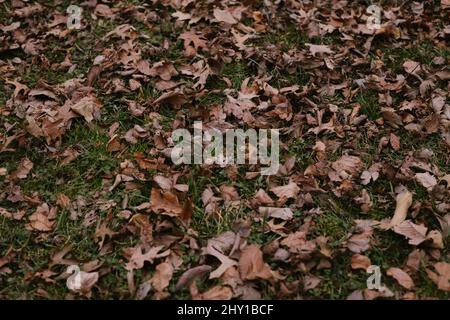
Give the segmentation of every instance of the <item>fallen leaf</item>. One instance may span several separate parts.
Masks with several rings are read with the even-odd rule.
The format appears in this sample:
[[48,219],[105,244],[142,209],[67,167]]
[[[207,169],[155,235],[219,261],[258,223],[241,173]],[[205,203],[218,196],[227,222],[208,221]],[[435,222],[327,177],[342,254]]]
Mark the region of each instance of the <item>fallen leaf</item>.
[[415,176],[416,180],[424,187],[429,190],[434,189],[432,188],[438,184],[437,180],[434,176],[427,172],[423,173],[417,173]]
[[137,246],[131,249],[131,255],[128,260],[129,260],[125,267],[127,270],[142,269],[144,265],[144,263],[148,261],[152,264],[155,259],[165,257],[170,254],[170,250],[165,250],[167,251],[160,252],[164,246],[157,246],[146,249],[141,245],[137,245]]
[[321,281],[321,279],[316,276],[310,275],[306,275],[303,281],[303,289],[306,291],[316,288],[320,283]]
[[178,290],[187,287],[197,278],[201,277],[206,274],[210,272],[212,269],[212,267],[208,265],[202,265],[190,269],[184,272],[180,277],[175,287]]
[[27,229],[31,230],[44,231],[44,232],[51,231],[54,227],[56,222],[55,220],[57,212],[57,208],[54,207],[50,209],[48,205],[44,203],[36,209],[36,210],[29,218],[30,223],[26,225]]
[[215,286],[210,289],[202,294],[193,296],[194,301],[195,300],[229,300],[231,299],[233,295],[232,291],[229,287],[223,286]]
[[11,180],[15,180],[16,178],[21,179],[25,179],[33,168],[34,166],[33,162],[31,162],[27,157],[23,157],[25,158],[22,158],[18,167],[16,171],[12,172],[10,176]]
[[337,173],[340,177],[346,179],[350,176],[353,176],[358,173],[361,167],[362,163],[359,157],[353,156],[344,155],[339,159],[331,164],[331,166]]
[[400,141],[398,137],[393,133],[391,133],[390,136],[390,143],[392,147],[395,151],[398,151],[400,148]]
[[408,60],[403,63],[403,67],[408,74],[416,74],[421,70],[420,63],[415,61],[409,60]]
[[160,189],[152,188],[151,192],[150,203],[150,207],[153,212],[167,215],[177,217],[182,215],[183,211],[183,206],[179,202],[177,196],[169,191],[163,191]]
[[396,208],[393,216],[389,224],[389,228],[395,227],[396,226],[403,222],[406,218],[409,207],[412,205],[412,193],[408,191],[405,191],[397,195],[396,200]]
[[233,232],[229,231],[222,234],[215,238],[208,240],[207,246],[203,250],[203,254],[207,254],[216,257],[220,262],[220,266],[210,273],[210,279],[218,278],[222,276],[229,268],[238,264],[238,263],[230,258],[224,254],[225,251],[231,249],[234,243],[236,236]]
[[172,265],[166,262],[157,265],[153,276],[150,281],[153,287],[156,291],[162,291],[166,289],[168,287],[173,275],[173,269]]
[[370,248],[371,233],[368,233],[364,232],[364,233],[352,235],[347,241],[347,248],[354,253],[360,253],[366,251]]
[[438,262],[434,264],[434,267],[437,272],[437,274],[431,270],[427,268],[426,271],[430,279],[437,285],[439,289],[448,292],[450,292],[450,264],[445,262]]
[[392,267],[387,270],[387,275],[393,277],[400,285],[409,290],[413,288],[415,285],[412,279],[406,272],[399,268]]
[[307,47],[308,45],[310,53],[314,56],[318,53],[322,54],[325,53],[329,54],[333,54],[333,50],[327,45],[318,45],[307,43],[306,44]]
[[218,20],[218,21],[223,22],[230,24],[236,24],[238,21],[234,18],[232,14],[226,10],[222,10],[217,8],[215,8],[213,12],[214,17]]
[[90,123],[94,118],[95,114],[98,114],[99,110],[102,106],[102,105],[98,99],[92,96],[88,96],[83,98],[74,104],[70,106],[71,110],[72,110],[76,113],[84,117],[87,122]]
[[280,198],[287,198],[285,199],[291,198],[295,198],[298,194],[300,190],[296,183],[292,182],[288,184],[289,185],[274,187],[269,190],[271,191]]
[[284,220],[290,220],[294,217],[292,210],[288,208],[265,207],[259,207],[259,213],[262,215],[266,215],[270,217],[277,218]]
[[249,245],[244,248],[241,253],[241,256],[239,260],[239,272],[243,280],[249,280],[262,279],[267,280],[272,278],[272,274],[269,266],[265,263],[263,259],[263,255],[260,249],[255,245]]
[[365,185],[369,184],[371,180],[372,181],[376,181],[378,178],[379,177],[379,173],[382,167],[381,163],[376,163],[372,165],[371,166],[368,170],[362,172],[361,176],[362,184]]
[[441,0],[441,5],[442,9],[450,9],[450,0]]
[[354,254],[351,259],[351,267],[354,269],[360,269],[367,270],[368,267],[372,265],[372,264],[369,258],[366,256],[358,254]]
[[402,235],[409,239],[409,244],[414,245],[418,245],[427,239],[426,236],[427,228],[421,225],[417,225],[415,224],[410,220],[406,220],[394,226],[393,230],[398,234]]

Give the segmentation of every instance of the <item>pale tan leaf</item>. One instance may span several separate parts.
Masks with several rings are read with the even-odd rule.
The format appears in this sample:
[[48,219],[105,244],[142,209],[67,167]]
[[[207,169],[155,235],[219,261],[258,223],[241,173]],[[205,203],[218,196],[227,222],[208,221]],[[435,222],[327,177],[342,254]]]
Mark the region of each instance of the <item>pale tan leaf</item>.
[[259,210],[258,210],[261,215],[266,215],[270,217],[277,218],[284,220],[291,220],[293,217],[293,213],[291,209],[290,208],[286,208],[266,207],[259,207]]
[[426,236],[427,228],[421,225],[417,225],[415,224],[410,220],[406,220],[394,226],[394,231],[398,234],[402,235],[409,239],[409,244],[414,245],[418,245],[427,239]]
[[223,22],[230,24],[236,24],[238,21],[234,18],[232,14],[226,10],[222,10],[217,8],[215,8],[213,12],[214,17],[218,20],[218,21]]
[[406,272],[399,268],[392,267],[387,270],[387,275],[392,277],[402,286],[407,289],[412,289],[415,285],[412,279]]
[[405,220],[407,215],[408,209],[412,204],[412,193],[408,191],[405,191],[397,195],[396,200],[396,208],[393,216],[389,224],[390,228],[394,227],[401,223]]
[[358,254],[354,254],[351,259],[351,267],[354,269],[360,269],[367,270],[367,269],[371,264],[372,266],[370,259],[366,256]]
[[166,289],[168,287],[173,275],[173,269],[172,265],[166,262],[163,262],[156,266],[156,270],[155,273],[151,279],[150,282],[155,290],[158,291],[162,291]]
[[428,172],[424,172],[426,173],[417,173],[415,176],[416,180],[424,187],[429,190],[434,189],[432,188],[438,184],[438,183],[436,178]]
[[289,185],[274,187],[269,190],[271,191],[280,198],[295,198],[298,194],[300,190],[296,183],[292,182],[288,184]]
[[248,280],[263,279],[267,280],[272,278],[272,274],[269,266],[264,262],[263,257],[262,251],[255,245],[249,245],[244,248],[241,253],[241,256],[239,260],[239,272],[243,280]]

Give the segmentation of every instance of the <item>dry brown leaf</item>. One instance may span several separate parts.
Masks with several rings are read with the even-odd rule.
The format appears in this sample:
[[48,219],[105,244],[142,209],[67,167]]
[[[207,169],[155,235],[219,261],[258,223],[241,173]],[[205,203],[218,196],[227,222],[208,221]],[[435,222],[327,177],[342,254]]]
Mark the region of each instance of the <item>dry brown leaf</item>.
[[418,182],[424,187],[429,190],[434,189],[432,188],[438,184],[438,183],[436,178],[428,172],[424,172],[426,173],[419,173],[415,174],[415,177]]
[[218,21],[223,22],[230,24],[235,24],[238,22],[229,11],[225,10],[220,10],[222,9],[215,8],[213,12],[214,17],[218,20]]
[[287,198],[285,199],[292,198],[296,198],[300,190],[296,183],[292,182],[288,184],[289,185],[274,187],[269,190],[271,191],[280,198]]
[[364,232],[364,233],[352,235],[347,241],[347,248],[354,253],[360,253],[366,251],[371,247],[370,243],[371,239],[371,232]]
[[157,183],[160,188],[164,190],[168,190],[172,189],[172,184],[173,186],[172,180],[168,178],[161,175],[157,175],[153,177],[153,180]]
[[229,300],[232,298],[233,294],[232,290],[228,287],[224,286],[215,286],[213,287],[207,291],[201,294],[197,294],[192,297],[195,300]]
[[362,184],[365,185],[369,184],[371,180],[372,181],[376,181],[378,179],[379,175],[379,171],[380,171],[382,167],[381,163],[376,163],[372,165],[371,166],[368,170],[362,172],[361,176]]
[[243,280],[249,280],[262,279],[267,280],[273,278],[270,267],[264,262],[263,257],[262,251],[255,245],[249,245],[244,248],[241,253],[241,256],[239,260],[239,272]]
[[406,272],[399,268],[392,267],[387,270],[387,275],[393,277],[400,285],[409,290],[413,288],[415,285],[412,279]]
[[228,202],[240,200],[240,198],[239,194],[234,186],[225,185],[221,185],[219,188],[222,196],[225,201]]
[[153,212],[167,215],[177,217],[181,216],[183,213],[183,207],[180,203],[176,195],[169,191],[163,191],[157,188],[152,188],[150,200],[150,207]]
[[16,9],[14,12],[15,15],[21,17],[21,18],[30,16],[31,15],[41,12],[44,10],[44,7],[38,3],[31,5],[23,7],[24,8]]
[[192,57],[196,55],[199,49],[205,49],[208,47],[206,39],[202,36],[195,33],[195,31],[190,31],[180,34],[179,39],[185,40],[184,41],[185,56],[190,57]]
[[362,189],[361,194],[361,196],[357,197],[354,198],[355,202],[361,205],[361,210],[365,213],[369,212],[371,209],[373,205],[371,198],[367,190],[366,189]]
[[44,232],[51,231],[54,227],[56,222],[55,220],[57,212],[57,208],[53,207],[50,209],[48,205],[44,203],[36,209],[36,210],[29,218],[30,223],[26,225],[27,229],[31,230],[44,231]]
[[262,215],[266,215],[266,216],[280,219],[285,220],[291,220],[294,216],[292,211],[290,208],[286,208],[266,207],[259,207],[258,212]]
[[403,67],[408,74],[416,74],[420,72],[421,71],[421,67],[419,62],[414,61],[410,60],[408,60],[403,63]]
[[329,54],[333,54],[333,50],[327,45],[318,45],[307,43],[306,44],[307,47],[308,45],[311,55],[315,56],[317,53],[321,54],[325,53]]
[[395,227],[396,226],[401,223],[406,219],[408,210],[409,208],[412,204],[412,193],[408,191],[405,191],[397,195],[396,200],[396,208],[393,216],[389,224],[389,228]]
[[203,249],[203,254],[211,255],[217,258],[220,262],[220,266],[212,272],[211,271],[209,279],[219,278],[224,273],[231,267],[237,265],[237,262],[231,259],[223,253],[230,249],[231,249],[235,242],[236,236],[233,232],[229,231],[222,234],[215,238],[208,240],[207,247]]
[[163,262],[156,266],[155,270],[156,270],[154,275],[153,276],[150,281],[151,284],[155,290],[160,292],[165,290],[168,287],[173,275],[173,269],[172,265],[166,262]]
[[425,269],[430,279],[437,285],[439,289],[445,291],[450,292],[450,264],[445,262],[439,262],[434,264],[434,268],[438,272],[436,273],[429,269]]
[[184,105],[187,100],[185,94],[179,91],[174,90],[176,91],[171,91],[164,93],[153,102],[153,104],[157,105],[164,102],[169,104],[177,108],[178,108]]
[[360,269],[367,270],[368,267],[372,265],[370,259],[366,256],[358,254],[354,254],[351,259],[351,267],[354,269]]
[[128,260],[129,260],[125,267],[128,270],[140,269],[143,268],[145,262],[153,263],[154,259],[165,257],[170,254],[170,249],[160,253],[164,246],[158,246],[152,247],[147,250],[141,245],[137,245],[136,247],[130,248],[131,254]]
[[252,203],[255,203],[255,205],[273,205],[274,201],[271,198],[263,189],[259,189],[257,193],[255,194],[254,199],[253,201],[252,199]]
[[11,172],[10,178],[11,180],[15,180],[16,178],[21,179],[25,179],[33,168],[34,166],[33,162],[31,162],[27,157],[23,157],[25,158],[22,158],[18,167],[17,170],[12,173]]
[[92,96],[86,96],[88,97],[84,97],[80,100],[74,104],[70,106],[70,109],[74,111],[76,113],[84,117],[87,122],[89,123],[98,115],[99,111],[102,106],[101,102],[96,98]]
[[208,265],[202,265],[190,269],[184,272],[180,277],[175,287],[178,290],[187,287],[197,278],[201,277],[206,274],[210,272],[212,269],[212,267]]
[[346,179],[350,176],[353,176],[358,173],[362,165],[362,163],[361,159],[355,156],[351,156],[345,155],[339,159],[331,164],[331,166],[341,178]]
[[321,281],[321,279],[316,276],[312,275],[308,275],[304,277],[303,284],[303,289],[306,291],[316,288],[320,283]]
[[393,133],[391,133],[390,136],[390,143],[392,147],[395,151],[397,151],[399,150],[401,145],[400,144],[400,139]]
[[418,245],[424,241],[427,240],[426,234],[427,230],[427,228],[421,225],[417,225],[412,222],[411,220],[406,220],[396,225],[393,230],[398,234],[402,235],[409,239],[409,244],[414,245]]

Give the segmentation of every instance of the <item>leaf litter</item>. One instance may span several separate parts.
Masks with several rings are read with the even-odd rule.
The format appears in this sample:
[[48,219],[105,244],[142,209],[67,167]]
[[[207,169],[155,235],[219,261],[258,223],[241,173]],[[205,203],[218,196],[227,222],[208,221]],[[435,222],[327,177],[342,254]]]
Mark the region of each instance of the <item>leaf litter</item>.
[[[3,2],[0,11],[0,84],[4,89],[0,95],[0,226],[0,298],[18,297],[10,283],[23,284],[34,289],[20,293],[20,297],[75,298],[199,299],[324,298],[374,299],[379,298],[411,299],[449,298],[450,278],[448,249],[450,198],[449,160],[450,134],[448,19],[450,12],[448,1],[429,3],[384,4],[382,23],[376,31],[367,27],[368,16],[363,5],[347,1],[321,1],[274,2],[188,1],[151,1],[142,5],[121,1],[90,1],[79,4],[83,10],[80,27],[69,30],[62,1],[52,6],[31,1]],[[202,120],[205,127],[223,131],[231,128],[281,129],[281,164],[273,176],[260,176],[258,165],[174,165],[168,156],[174,145],[171,135],[174,129],[194,129],[194,122]],[[366,270],[375,263],[381,263],[384,283],[382,291],[365,289]]]

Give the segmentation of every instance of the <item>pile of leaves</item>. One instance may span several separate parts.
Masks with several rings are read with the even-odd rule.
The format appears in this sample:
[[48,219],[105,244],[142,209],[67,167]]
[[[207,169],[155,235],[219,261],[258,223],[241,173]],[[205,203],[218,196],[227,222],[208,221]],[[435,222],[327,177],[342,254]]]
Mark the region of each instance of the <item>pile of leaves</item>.
[[[368,28],[367,1],[330,0],[302,1],[195,1],[191,0],[113,1],[44,1],[0,0],[0,267],[0,298],[255,299],[377,299],[450,299],[450,99],[450,1],[381,1],[381,27]],[[260,176],[260,165],[175,165],[170,158],[173,130],[184,128],[192,131],[196,120],[206,129],[280,129],[281,165],[276,175]],[[367,289],[368,270],[373,264],[382,270],[382,288]],[[79,28],[68,28],[69,4],[83,9]],[[71,274],[77,267],[79,283],[73,284]]]

